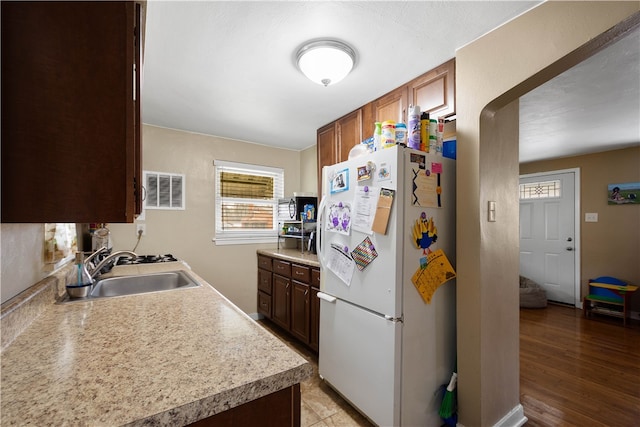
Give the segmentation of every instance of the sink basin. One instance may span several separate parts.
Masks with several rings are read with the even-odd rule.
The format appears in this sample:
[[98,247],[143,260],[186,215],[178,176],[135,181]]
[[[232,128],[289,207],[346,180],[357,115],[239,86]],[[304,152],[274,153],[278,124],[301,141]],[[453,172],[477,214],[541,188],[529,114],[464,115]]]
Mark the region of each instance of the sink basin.
[[97,282],[89,295],[91,299],[100,298],[113,297],[138,294],[165,291],[197,287],[201,285],[183,270],[176,271],[126,276],[120,276],[102,279]]

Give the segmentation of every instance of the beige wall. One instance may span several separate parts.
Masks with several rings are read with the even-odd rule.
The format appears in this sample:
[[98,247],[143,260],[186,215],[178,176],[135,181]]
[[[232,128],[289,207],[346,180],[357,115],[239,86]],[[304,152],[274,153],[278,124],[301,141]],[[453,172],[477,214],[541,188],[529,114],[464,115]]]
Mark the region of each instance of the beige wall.
[[0,229],[1,250],[0,255],[1,263],[0,282],[1,302],[3,303],[39,281],[49,275],[50,271],[46,271],[44,260],[44,224],[1,224]]
[[[526,174],[574,168],[579,168],[581,180],[580,184],[581,282],[582,296],[588,292],[588,279],[602,276],[612,276],[635,283],[640,283],[640,209],[640,205],[607,205],[607,184],[631,182],[640,182],[640,147],[630,148],[580,156],[520,164],[520,174]],[[598,223],[584,222],[585,213],[598,213]],[[632,309],[640,312],[640,294],[632,297]]]
[[317,149],[315,144],[311,147],[306,149],[301,152],[300,171],[301,176],[300,191],[317,194],[318,191],[317,186]]
[[[512,103],[527,92],[579,62],[579,56],[574,51],[640,9],[639,2],[546,2],[458,50],[456,54],[456,99],[458,152],[457,183],[457,297],[459,422],[464,426],[519,425],[523,420],[522,408],[519,403],[519,324],[517,288],[512,285],[517,279],[518,261],[511,252],[518,247],[518,221],[516,196],[510,196],[518,174],[517,158],[518,138],[507,140],[517,121]],[[487,201],[497,200],[497,223],[487,223]]]
[[[276,244],[216,246],[212,239],[215,235],[214,178],[213,160],[217,159],[284,168],[285,172],[285,194],[301,191],[300,176],[300,152],[269,147],[250,143],[144,125],[143,130],[143,169],[148,170],[186,174],[186,210],[180,211],[146,210],[145,217],[146,233],[135,252],[141,254],[159,254],[170,253],[187,262],[196,272],[247,313],[255,313],[257,305],[256,289],[257,277],[256,248],[274,248]],[[115,249],[132,249],[136,242],[135,224],[109,224]]]

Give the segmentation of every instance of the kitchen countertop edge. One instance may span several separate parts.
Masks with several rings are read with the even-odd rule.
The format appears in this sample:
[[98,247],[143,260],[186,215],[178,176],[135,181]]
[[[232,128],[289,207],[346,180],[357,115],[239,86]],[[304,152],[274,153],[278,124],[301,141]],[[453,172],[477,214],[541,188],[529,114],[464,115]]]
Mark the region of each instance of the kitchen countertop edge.
[[302,253],[300,249],[258,249],[257,254],[281,259],[286,261],[308,265],[319,268],[320,266],[317,255],[306,252]]

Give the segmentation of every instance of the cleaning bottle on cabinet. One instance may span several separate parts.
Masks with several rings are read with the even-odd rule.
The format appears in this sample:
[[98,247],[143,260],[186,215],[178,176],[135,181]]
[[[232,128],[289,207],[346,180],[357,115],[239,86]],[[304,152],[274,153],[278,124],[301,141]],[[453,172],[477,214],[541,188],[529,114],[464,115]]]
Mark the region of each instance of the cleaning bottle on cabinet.
[[381,122],[375,122],[374,137],[373,147],[374,145],[374,151],[377,151],[382,149],[382,133]]
[[407,139],[408,143],[408,147],[414,149],[419,150],[420,148],[421,129],[420,112],[420,107],[416,105],[409,108],[408,121],[408,137]]
[[422,112],[420,119],[420,150],[422,151],[429,152],[429,121],[430,121],[428,112]]

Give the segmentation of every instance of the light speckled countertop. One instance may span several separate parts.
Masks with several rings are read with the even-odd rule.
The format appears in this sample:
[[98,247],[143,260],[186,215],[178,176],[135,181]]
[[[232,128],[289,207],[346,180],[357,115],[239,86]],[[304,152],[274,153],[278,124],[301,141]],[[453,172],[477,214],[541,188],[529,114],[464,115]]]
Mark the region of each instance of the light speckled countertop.
[[299,249],[274,249],[272,250],[258,249],[256,254],[259,254],[278,258],[295,263],[296,262],[316,267],[320,267],[317,255],[316,254],[312,254],[307,251],[303,252]]
[[63,304],[51,304],[1,353],[1,425],[184,425],[242,404],[300,382],[311,376],[312,368],[304,359],[256,323],[180,262],[114,268],[115,275],[185,269],[203,285],[197,288]]

